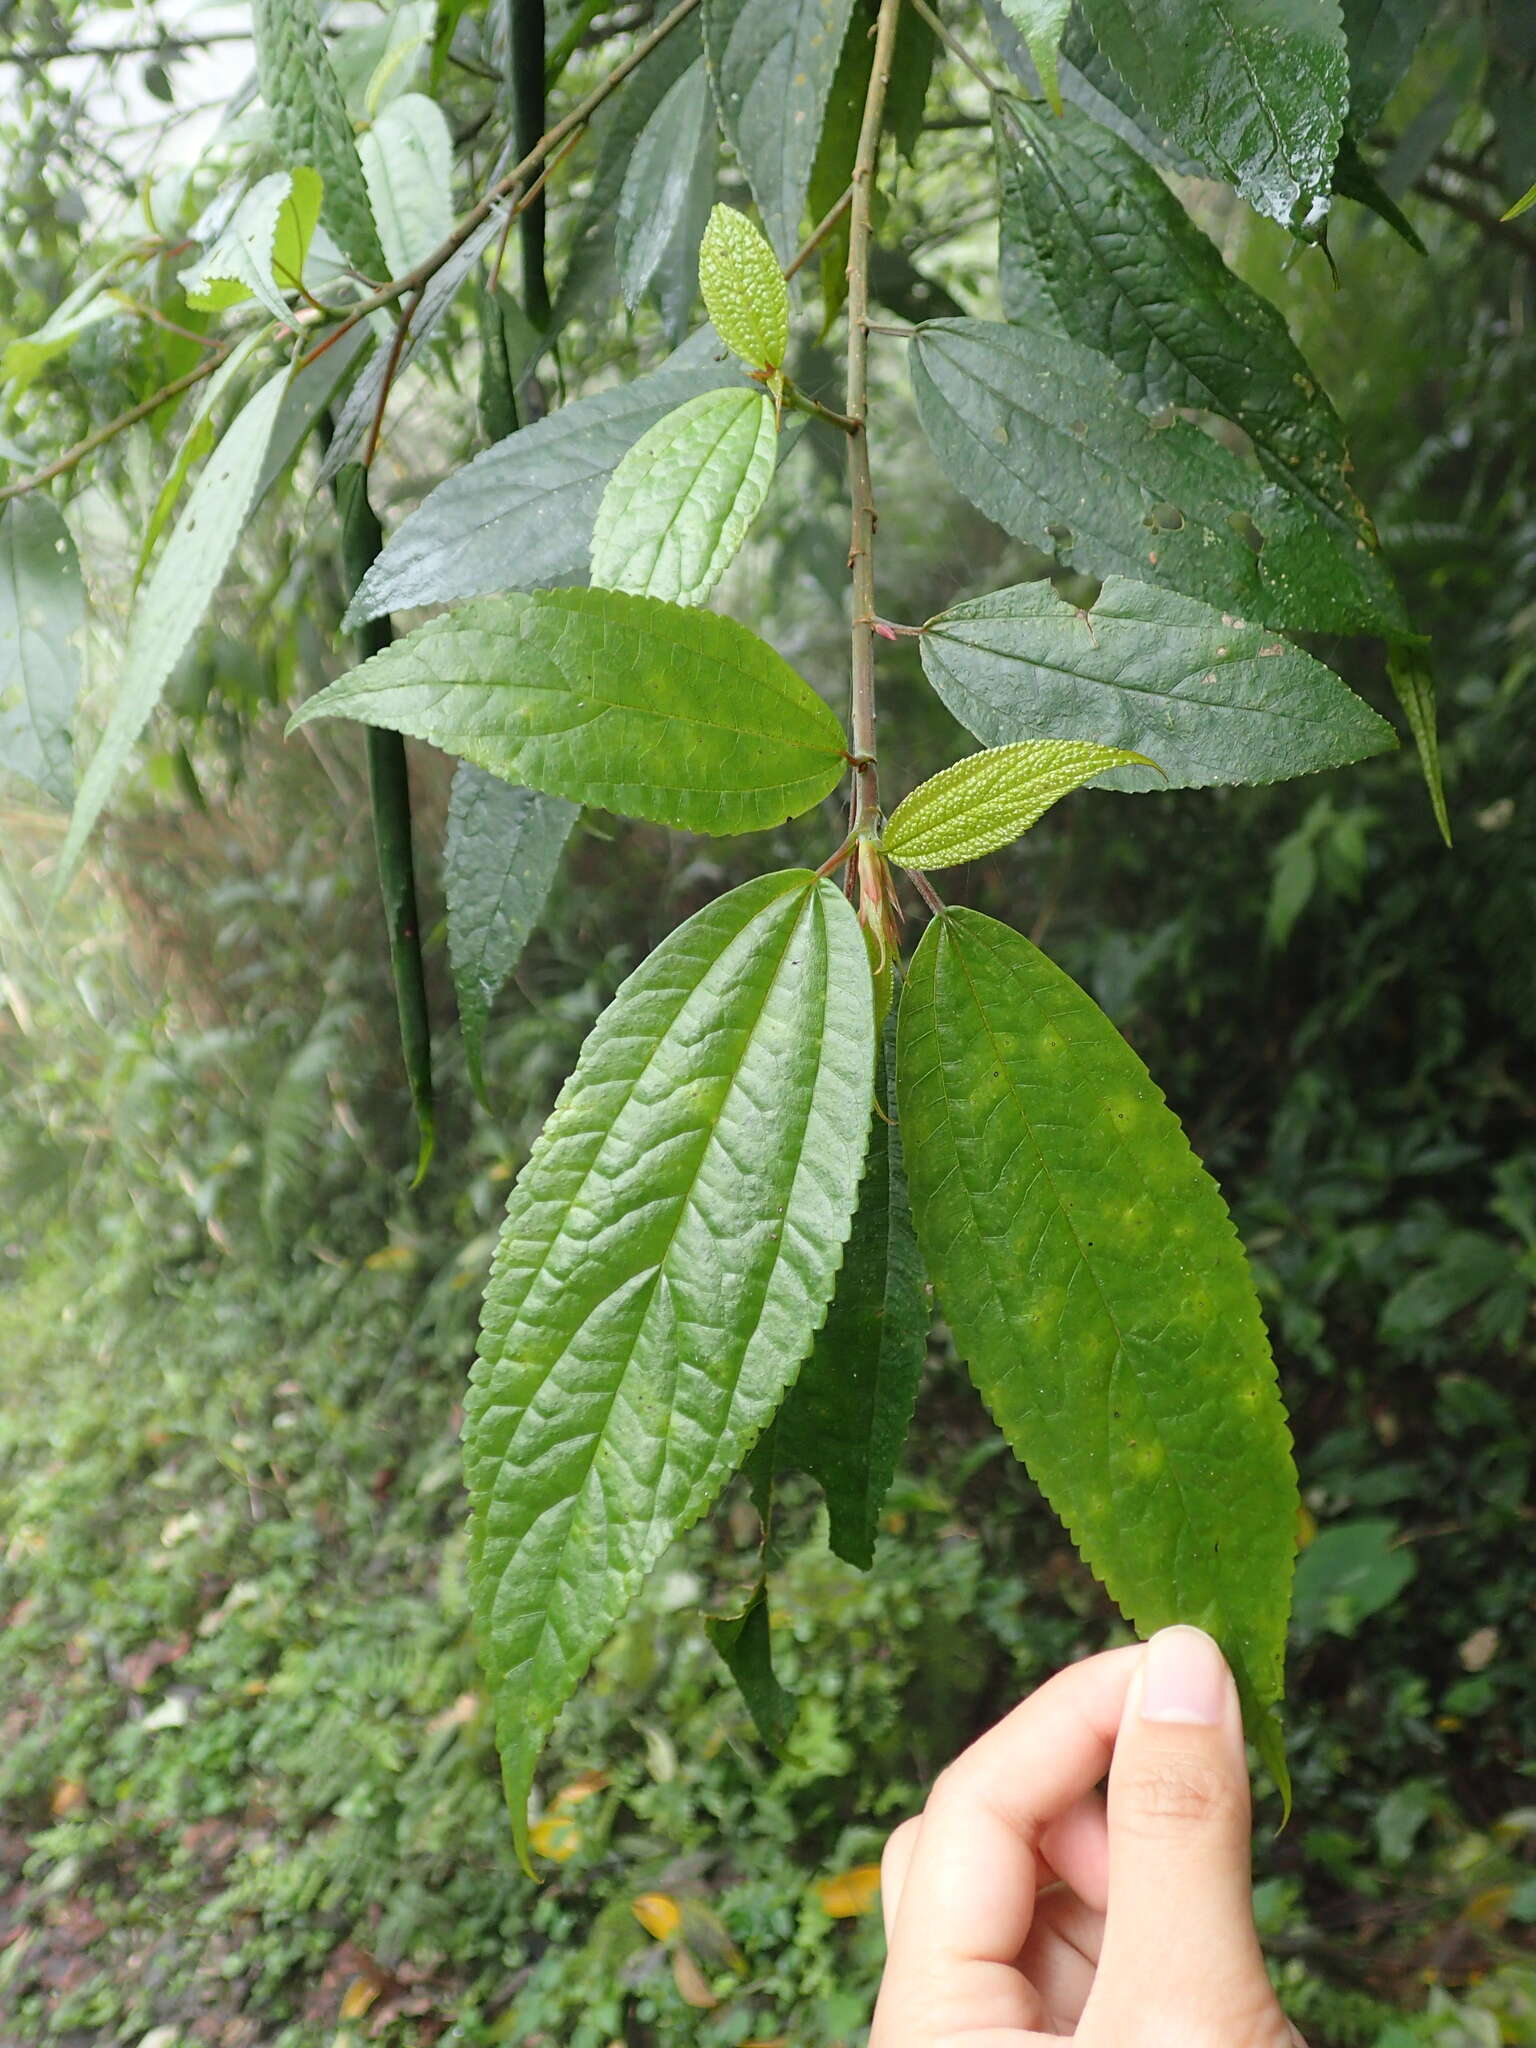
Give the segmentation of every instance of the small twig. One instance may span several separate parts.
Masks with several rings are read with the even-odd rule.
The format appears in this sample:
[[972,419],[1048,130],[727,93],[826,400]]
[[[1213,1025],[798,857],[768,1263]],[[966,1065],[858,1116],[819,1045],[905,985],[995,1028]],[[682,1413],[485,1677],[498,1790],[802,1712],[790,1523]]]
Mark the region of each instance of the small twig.
[[896,337],[902,339],[912,339],[918,331],[915,327],[908,325],[900,325],[865,321],[866,332]]
[[250,30],[211,32],[193,37],[167,36],[152,40],[95,46],[63,43],[18,49],[13,48],[0,52],[0,63],[23,66],[86,58],[111,58],[136,55],[154,55],[172,59],[188,51],[234,42],[250,43]]
[[399,368],[405,342],[411,322],[422,301],[423,293],[419,291],[404,310],[396,325],[380,384],[379,392],[367,438],[360,460],[365,469],[369,468],[377,451],[388,401]]
[[1452,178],[1432,165],[1414,185],[1413,190],[1478,227],[1485,237],[1499,241],[1529,258],[1536,258],[1536,238],[1520,225],[1501,219],[1495,206],[1487,205],[1470,193],[1459,190]]
[[929,882],[925,874],[918,870],[906,869],[903,873],[927,906],[937,916],[947,915],[947,907]]
[[199,334],[177,323],[154,307],[138,300],[122,289],[115,288],[107,294],[134,314],[183,339],[193,342],[207,350],[216,347],[218,342],[205,334]]
[[788,409],[800,411],[820,419],[845,433],[854,434],[860,432],[860,422],[850,416],[828,407],[787,380],[784,385],[783,402]]
[[812,231],[783,273],[786,281],[793,278],[817,249],[851,205],[853,197],[853,187],[851,183]]
[[0,488],[0,503],[15,498],[40,487],[69,472],[83,459],[117,435],[150,416],[163,405],[212,374],[224,360],[242,337],[234,336],[186,374],[94,431],[45,466]]
[[964,47],[943,23],[925,0],[910,0],[914,9],[944,45],[962,64],[992,97],[998,97],[1003,90],[970,55]]

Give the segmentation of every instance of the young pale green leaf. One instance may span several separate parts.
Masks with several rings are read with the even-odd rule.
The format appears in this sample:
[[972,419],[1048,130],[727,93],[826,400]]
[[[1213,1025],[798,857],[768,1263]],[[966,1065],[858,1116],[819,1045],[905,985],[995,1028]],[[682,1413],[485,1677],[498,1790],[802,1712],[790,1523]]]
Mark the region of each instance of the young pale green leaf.
[[1036,823],[1053,803],[1109,770],[1136,765],[1156,772],[1156,765],[1143,754],[1078,740],[1050,738],[1021,741],[967,757],[925,781],[899,804],[883,833],[883,847],[890,860],[909,870],[934,870],[976,859],[1011,843]]
[[704,38],[721,126],[744,171],[781,264],[787,264],[795,254],[826,106],[853,7],[853,0],[703,0]]
[[269,110],[278,157],[287,166],[309,166],[322,180],[322,219],[350,261],[370,278],[382,278],[388,269],[376,230],[351,125],[316,16],[314,0],[253,0],[252,23],[261,95]]
[[734,1678],[764,1743],[776,1753],[782,1750],[793,1728],[798,1709],[796,1698],[786,1690],[774,1670],[770,1629],[771,1619],[766,1581],[760,1579],[746,1607],[737,1616],[705,1617],[705,1630],[709,1640]]
[[621,286],[627,306],[634,309],[683,237],[691,242],[690,260],[696,262],[713,195],[718,147],[706,66],[701,56],[676,80],[638,134],[624,176],[617,203],[615,236]]
[[0,772],[22,776],[65,805],[72,793],[71,723],[80,682],[80,641],[85,619],[84,595],[76,549],[62,515],[45,495],[34,493],[14,499],[0,508]]
[[579,582],[587,573],[594,521],[608,480],[619,461],[647,429],[687,400],[706,390],[743,386],[739,367],[722,359],[715,334],[705,329],[661,368],[607,392],[576,400],[498,443],[446,478],[398,528],[364,581],[347,615],[347,624],[394,610],[502,590]]
[[344,716],[423,739],[504,778],[559,796],[689,830],[728,834],[764,829],[812,807],[833,789],[845,769],[844,737],[832,711],[773,649],[732,619],[618,591],[573,589],[478,600],[427,623],[311,698],[290,722],[290,730],[317,717]]
[[579,808],[563,799],[513,786],[465,761],[455,771],[450,797],[444,859],[448,944],[462,1034],[472,1087],[483,1099],[482,1054],[485,1028],[496,996],[509,978],[542,911]]
[[741,386],[702,394],[688,401],[651,427],[620,461],[608,483],[595,520],[590,574],[594,585],[640,593],[686,605],[702,604],[729,565],[762,505],[775,473],[777,434],[773,403],[762,390]]
[[506,1788],[521,1853],[527,1860],[526,1798],[542,1739],[592,1657],[667,1544],[702,1515],[773,1413],[827,1306],[853,1213],[868,1129],[874,1041],[869,968],[855,915],[835,885],[797,871],[753,879],[678,928],[625,984],[595,1027],[513,1192],[486,1296],[479,1353],[466,1406],[464,1457],[472,1510],[469,1574],[482,1657],[491,1683]]
[[1534,184],[1506,210],[1501,219],[1506,222],[1517,219],[1536,204],[1536,184]]
[[1407,718],[1415,742],[1436,822],[1446,846],[1453,844],[1440,765],[1437,716],[1433,676],[1427,652],[1415,643],[1398,642],[1388,645],[1388,671],[1393,690]]
[[1271,483],[1219,442],[1182,419],[1157,425],[1131,402],[1107,359],[1048,326],[954,320],[920,326],[911,351],[913,382],[923,428],[950,482],[1006,530],[1039,546],[1056,545],[1091,575],[1121,574],[1179,590],[1273,625],[1316,631],[1374,631],[1382,624],[1376,590],[1338,550],[1331,532],[1299,498]]
[[882,1507],[911,1421],[925,1357],[931,1316],[905,1179],[899,1126],[884,1113],[896,1108],[888,1077],[894,1072],[895,1017],[887,1019],[866,1165],[846,1254],[826,1321],[775,1419],[770,1446],[775,1469],[805,1471],[825,1492],[833,1552],[862,1570],[871,1568]]
[[1221,1641],[1237,1677],[1251,1734],[1283,1786],[1286,1765],[1271,1707],[1280,1697],[1298,1501],[1287,1426],[1252,1279],[1223,1201],[1139,1059],[1091,999],[1017,932],[963,909],[934,920],[918,948],[901,999],[897,1048],[901,1125],[918,1239],[958,1347],[998,1424],[1072,1534],[1081,1554],[1142,1633],[1179,1621],[1203,1626]]
[[781,368],[787,351],[789,312],[787,285],[773,251],[747,215],[729,206],[717,205],[711,211],[700,248],[699,276],[706,309],[721,340],[748,365],[759,370]]
[[1000,0],[1003,10],[1019,29],[1053,112],[1060,117],[1063,110],[1059,73],[1059,54],[1061,39],[1071,7],[1071,0]]
[[452,183],[453,141],[445,115],[435,101],[419,93],[406,93],[388,103],[357,145],[364,178],[391,278],[412,268],[445,240],[453,224]]
[[1071,107],[1057,121],[1024,102],[999,100],[995,107],[1002,208],[1003,276],[1016,279],[1022,270],[1071,338],[1106,354],[1124,374],[1128,391],[1145,411],[1192,407],[1219,414],[1244,429],[1266,474],[1281,491],[1297,496],[1333,536],[1345,580],[1367,584],[1382,618],[1407,623],[1372,526],[1350,482],[1351,466],[1342,424],[1275,308],[1234,274],[1159,176],[1131,147]]
[[128,762],[131,751],[216,590],[243,530],[277,414],[289,380],[286,367],[261,387],[240,412],[204,466],[139,598],[130,626],[107,727],[83,775],[55,873],[54,897],[61,895],[77,871],[88,837]]
[[1046,582],[1013,586],[958,605],[927,623],[920,644],[925,672],[939,696],[965,727],[989,747],[1060,735],[1131,750],[1156,760],[1167,780],[1146,769],[1119,770],[1102,785],[1128,789],[1270,782],[1337,766],[1393,747],[1393,729],[1319,661],[1266,629],[1167,590],[1110,576],[1087,613],[1060,599]]
[[[198,402],[178,444],[141,533],[135,579],[141,582],[192,468],[217,445],[217,416],[231,389],[239,384],[253,358],[264,352],[269,342],[266,327],[257,327],[237,343],[201,389]],[[327,362],[330,351],[319,362]]]
[[1349,63],[1337,0],[1227,0],[1217,9],[1200,0],[1084,0],[1083,12],[1100,49],[1137,99],[1173,138],[1211,171],[1233,183],[1257,210],[1288,226],[1301,226],[1310,208],[1325,196],[1349,98]]
[[319,217],[322,198],[321,180],[314,170],[301,165],[290,172],[276,172],[260,180],[244,197],[225,229],[194,265],[178,273],[189,305],[202,310],[220,310],[253,296],[278,320],[288,320],[290,309],[284,296],[301,286],[305,258]]

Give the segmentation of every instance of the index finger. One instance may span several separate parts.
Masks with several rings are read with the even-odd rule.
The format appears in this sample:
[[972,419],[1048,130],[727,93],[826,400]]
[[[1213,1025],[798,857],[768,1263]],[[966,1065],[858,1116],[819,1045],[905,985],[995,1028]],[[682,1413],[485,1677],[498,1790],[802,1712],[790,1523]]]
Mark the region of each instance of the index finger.
[[981,2029],[1029,2029],[1041,2018],[1037,2000],[1017,1966],[1035,1911],[1038,1841],[1048,1825],[1105,1776],[1131,1679],[1143,1656],[1143,1646],[1135,1645],[1090,1658],[1057,1674],[962,1754],[937,1780],[925,1805],[917,1842],[902,1890],[870,2048],[891,2048]]

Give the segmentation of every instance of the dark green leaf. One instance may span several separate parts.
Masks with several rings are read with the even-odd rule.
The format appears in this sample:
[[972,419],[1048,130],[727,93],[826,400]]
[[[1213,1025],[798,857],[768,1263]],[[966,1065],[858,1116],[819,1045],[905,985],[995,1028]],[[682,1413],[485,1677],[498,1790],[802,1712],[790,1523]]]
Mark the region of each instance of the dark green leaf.
[[[1158,167],[1186,174],[1199,174],[1201,167],[1160,129],[1105,60],[1078,11],[1070,12],[1058,57],[1058,77],[1064,102],[1078,106],[1090,119],[1119,136],[1144,158]],[[983,11],[1001,56],[1032,98],[1044,96],[1044,85],[1028,53],[1024,38],[1005,12],[1001,0],[982,0]]]
[[773,404],[765,391],[744,386],[700,394],[653,425],[621,460],[608,483],[595,521],[591,560],[592,583],[691,605],[702,604],[734,557],[773,483],[777,451],[777,429]]
[[1362,155],[1352,133],[1347,130],[1341,142],[1334,170],[1334,191],[1336,195],[1350,199],[1374,212],[1420,255],[1427,255],[1426,245],[1397,203],[1382,185],[1375,172]]
[[1107,355],[1125,375],[1128,392],[1149,413],[1170,407],[1206,409],[1242,426],[1270,480],[1300,500],[1326,526],[1343,561],[1342,575],[1362,584],[1384,619],[1407,623],[1372,527],[1351,483],[1343,425],[1274,307],[1234,274],[1159,176],[1123,143],[1070,107],[1057,119],[1019,101],[1003,101],[996,107],[1004,250],[1026,266],[1068,336]]
[[910,1423],[925,1358],[931,1314],[910,1210],[899,1127],[886,1116],[896,1108],[887,1078],[894,1064],[895,1017],[887,1021],[866,1164],[851,1234],[827,1319],[776,1418],[771,1438],[775,1468],[803,1470],[819,1483],[826,1497],[832,1550],[862,1570],[871,1568],[881,1512]]
[[773,1667],[770,1627],[770,1609],[766,1583],[760,1580],[743,1612],[731,1617],[705,1617],[705,1629],[709,1640],[735,1679],[762,1739],[775,1753],[782,1750],[794,1725],[798,1703],[778,1679]]
[[1362,1518],[1335,1524],[1320,1531],[1296,1561],[1294,1623],[1297,1635],[1306,1641],[1326,1632],[1352,1637],[1362,1622],[1390,1605],[1415,1577],[1416,1563],[1412,1550],[1400,1541],[1398,1525],[1384,1518]]
[[1359,135],[1369,133],[1406,75],[1424,35],[1439,8],[1439,0],[1342,0],[1342,13],[1349,59],[1351,124]]
[[1398,642],[1388,646],[1388,671],[1392,686],[1408,720],[1418,753],[1435,818],[1445,844],[1450,847],[1452,839],[1440,765],[1437,715],[1433,675],[1427,651],[1414,643]]
[[1017,932],[963,909],[934,920],[917,950],[899,1006],[898,1095],[917,1235],[958,1346],[1000,1428],[1066,1524],[1084,1558],[1144,1635],[1177,1621],[1202,1625],[1221,1641],[1237,1677],[1251,1734],[1282,1785],[1286,1767],[1272,1706],[1280,1697],[1298,1503],[1288,1431],[1252,1279],[1222,1199],[1138,1058],[1092,1001]]
[[660,369],[607,392],[573,402],[492,447],[446,479],[396,531],[353,601],[347,623],[393,610],[513,588],[535,589],[586,578],[594,520],[608,479],[622,456],[644,432],[685,400],[707,390],[743,385],[739,366],[725,358],[716,337],[706,329]]
[[1332,767],[1385,750],[1395,743],[1391,727],[1323,665],[1287,641],[1178,594],[1111,576],[1088,613],[1059,599],[1046,583],[1018,585],[956,606],[928,623],[920,644],[925,670],[935,689],[961,723],[988,746],[1055,736],[1091,740],[1145,754],[1165,770],[1166,782],[1150,770],[1122,769],[1101,786],[1137,789],[1274,781]]
[[1003,10],[1020,32],[1046,97],[1054,113],[1059,116],[1064,109],[1059,74],[1059,53],[1062,36],[1072,0],[1000,0]]
[[565,800],[514,786],[464,761],[455,772],[450,799],[444,861],[449,950],[461,1029],[472,1086],[483,1098],[482,1051],[485,1027],[495,998],[513,972],[543,907],[579,808]]
[[767,828],[814,806],[840,781],[845,765],[844,736],[831,710],[773,649],[732,619],[617,591],[577,589],[476,600],[425,624],[306,702],[289,729],[316,717],[341,716],[416,736],[507,779],[571,799],[691,830],[730,834]]
[[1212,171],[1229,180],[1260,211],[1287,225],[1300,225],[1310,209],[1325,196],[1349,98],[1349,65],[1338,9],[1315,0],[1226,0],[1218,9],[1201,0],[1084,0],[1083,13],[1103,53],[1138,100],[1178,143]]
[[[902,155],[911,162],[921,137],[928,93],[939,50],[938,40],[930,26],[908,5],[900,12],[886,96],[884,126]],[[856,32],[860,21],[857,8],[849,32]],[[872,24],[871,16],[864,17],[866,33]]]
[[874,1042],[869,968],[855,915],[835,885],[798,871],[756,879],[709,906],[674,932],[626,983],[596,1026],[513,1192],[488,1291],[463,1441],[472,1512],[469,1575],[515,1832],[527,1861],[526,1797],[539,1749],[553,1719],[648,1571],[675,1536],[698,1519],[769,1419],[825,1311],[851,1220],[866,1145]]
[[687,244],[684,254],[691,271],[713,198],[717,147],[707,72],[702,56],[676,80],[638,136],[627,166],[617,205],[616,242],[620,279],[626,304],[635,308],[661,268]]
[[0,511],[0,770],[24,777],[65,805],[72,794],[71,724],[80,680],[80,636],[85,622],[84,596],[76,550],[63,518],[48,498],[37,492],[11,500]]
[[1105,359],[1050,327],[961,320],[924,325],[911,346],[912,373],[921,424],[952,484],[1020,540],[1070,551],[1075,566],[1097,576],[1115,573],[1174,588],[1269,624],[1321,631],[1370,631],[1380,622],[1375,593],[1357,568],[1340,555],[1332,534],[1298,497],[1263,479],[1230,450],[1183,419],[1156,425],[1124,395],[1119,376]]
[[787,265],[796,251],[825,111],[854,0],[703,0],[704,37],[721,125],[743,168],[780,262]]
[[309,166],[319,173],[323,185],[321,217],[350,261],[369,278],[382,279],[388,270],[373,219],[353,131],[315,14],[314,0],[253,0],[252,22],[261,95],[270,112],[277,154],[284,167]]
[[133,748],[219,584],[244,528],[275,420],[289,381],[285,368],[257,391],[233,422],[203,468],[141,594],[131,622],[106,730],[82,777],[65,841],[55,871],[54,892],[61,895],[76,871],[90,833],[126,767]]

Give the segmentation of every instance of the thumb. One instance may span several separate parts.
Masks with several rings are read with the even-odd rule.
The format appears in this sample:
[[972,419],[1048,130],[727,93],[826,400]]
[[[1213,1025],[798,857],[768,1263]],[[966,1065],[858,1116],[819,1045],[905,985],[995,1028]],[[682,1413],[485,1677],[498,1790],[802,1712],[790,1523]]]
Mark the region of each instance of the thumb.
[[1286,2048],[1294,2039],[1268,1981],[1253,1924],[1250,1867],[1251,1803],[1239,1705],[1233,1678],[1215,1641],[1199,1629],[1179,1626],[1154,1636],[1129,1690],[1108,1780],[1109,1881],[1107,1918],[1099,1968],[1082,2030],[1089,2038],[1141,2043],[1224,2044],[1228,2048]]

